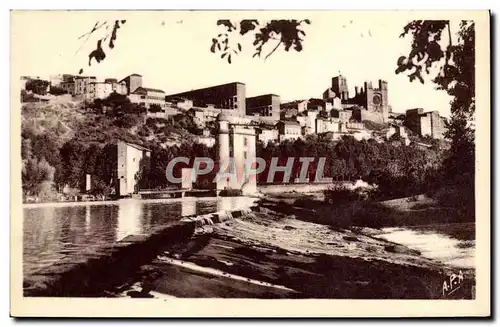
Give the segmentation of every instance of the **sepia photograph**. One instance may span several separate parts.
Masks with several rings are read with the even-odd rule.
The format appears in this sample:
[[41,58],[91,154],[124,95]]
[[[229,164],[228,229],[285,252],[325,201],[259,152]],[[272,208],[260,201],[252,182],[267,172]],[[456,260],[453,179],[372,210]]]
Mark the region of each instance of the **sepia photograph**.
[[490,13],[486,11],[15,11],[11,11],[11,315],[16,316],[253,316],[490,316]]

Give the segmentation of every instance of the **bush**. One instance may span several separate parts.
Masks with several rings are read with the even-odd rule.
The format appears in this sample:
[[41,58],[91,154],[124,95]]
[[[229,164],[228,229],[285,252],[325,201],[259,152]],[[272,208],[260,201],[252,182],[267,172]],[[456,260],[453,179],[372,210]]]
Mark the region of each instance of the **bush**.
[[161,112],[162,110],[161,106],[157,104],[151,104],[149,110],[150,112],[155,113]]
[[50,87],[50,89],[49,93],[53,95],[60,95],[67,94],[67,91],[59,87],[55,86],[54,87]]
[[357,190],[352,190],[344,186],[333,185],[330,189],[324,191],[325,201],[329,204],[340,204],[353,201],[359,200],[363,198],[363,194]]
[[238,196],[242,196],[242,190],[236,189],[224,189],[226,190],[222,190],[219,194],[219,196],[226,197]]
[[21,93],[21,101],[22,103],[31,102],[39,102],[40,100],[33,95],[33,94],[25,92],[27,91],[22,90]]

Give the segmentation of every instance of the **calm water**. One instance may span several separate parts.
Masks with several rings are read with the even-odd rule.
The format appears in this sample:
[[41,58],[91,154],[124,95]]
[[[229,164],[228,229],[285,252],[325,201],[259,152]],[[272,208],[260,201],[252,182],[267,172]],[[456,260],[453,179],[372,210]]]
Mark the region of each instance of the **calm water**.
[[406,227],[384,228],[383,233],[376,236],[394,242],[399,243],[420,251],[423,256],[453,266],[463,268],[475,268],[475,223],[462,223],[460,224],[445,224],[432,226],[418,227]]
[[219,198],[196,199],[192,198],[157,200],[146,200],[126,199],[109,202],[38,204],[28,204],[23,206],[23,251],[24,273],[29,274],[64,257],[73,255],[84,248],[95,247],[117,241],[131,234],[145,234],[154,228],[178,220],[183,216],[198,214],[204,214],[224,210],[240,209],[251,205],[256,199],[241,197],[225,197]]

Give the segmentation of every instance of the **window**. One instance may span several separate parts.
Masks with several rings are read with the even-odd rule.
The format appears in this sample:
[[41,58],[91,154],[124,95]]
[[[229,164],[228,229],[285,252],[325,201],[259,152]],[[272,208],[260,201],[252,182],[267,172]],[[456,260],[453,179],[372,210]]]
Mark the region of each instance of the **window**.
[[248,140],[245,136],[244,139],[244,146],[248,146]]
[[244,156],[245,161],[247,158],[247,152],[245,151],[243,152]]
[[137,161],[136,160],[136,158],[133,158],[133,162]]

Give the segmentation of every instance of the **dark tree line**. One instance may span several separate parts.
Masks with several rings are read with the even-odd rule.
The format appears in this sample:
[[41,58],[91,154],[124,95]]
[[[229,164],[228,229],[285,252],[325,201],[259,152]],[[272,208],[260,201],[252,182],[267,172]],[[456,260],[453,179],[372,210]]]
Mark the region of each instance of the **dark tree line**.
[[[280,144],[270,143],[265,146],[258,142],[257,155],[265,159],[266,163],[266,170],[258,176],[259,183],[267,183],[270,164],[273,157],[279,157],[278,166],[285,166],[289,157],[295,157],[290,182],[299,177],[302,165],[299,161],[298,157],[312,157],[316,159],[309,164],[309,181],[314,181],[318,168],[319,158],[326,158],[325,163],[321,176],[331,178],[335,181],[363,179],[365,181],[379,185],[380,194],[386,197],[405,196],[428,191],[437,188],[441,169],[442,152],[437,148],[425,149],[415,146],[403,146],[389,142],[379,143],[373,140],[358,141],[351,137],[345,137],[336,142],[312,136],[304,140],[285,141]],[[283,183],[283,173],[275,173],[273,183]]]
[[[278,158],[278,166],[285,166],[289,157],[295,158],[290,180],[291,184],[298,178],[302,168],[299,158],[310,157],[315,159],[309,164],[308,177],[312,183],[318,170],[319,157],[326,159],[321,175],[337,181],[361,179],[378,185],[382,197],[392,197],[405,196],[432,190],[438,187],[442,177],[441,165],[443,154],[438,148],[425,149],[414,146],[395,145],[391,142],[379,143],[372,140],[358,141],[348,136],[336,142],[312,136],[304,140],[286,141],[279,144],[269,143],[266,147],[258,141],[256,155],[266,161],[266,169],[257,176],[259,184],[268,183],[268,176],[272,158]],[[97,143],[86,144],[75,138],[65,142],[60,148],[49,136],[24,133],[23,138],[23,159],[27,168],[23,184],[25,192],[37,193],[38,185],[45,181],[53,184],[60,192],[64,186],[84,191],[86,174],[91,176],[91,193],[106,195],[110,194],[115,186],[117,163],[117,152],[116,143],[111,142],[104,145]],[[192,167],[195,158],[204,157],[213,159],[215,164],[211,173],[198,178],[195,188],[211,188],[218,169],[216,147],[208,147],[202,144],[192,144],[184,143],[179,146],[175,145],[167,147],[155,144],[150,147],[151,153],[145,168],[136,175],[139,189],[163,188],[175,185],[166,178],[167,165],[174,157],[189,157],[189,163],[179,163],[175,165],[172,172],[174,177],[180,178],[182,168]],[[270,183],[283,183],[284,173],[277,172]],[[28,176],[31,168],[33,177]]]

